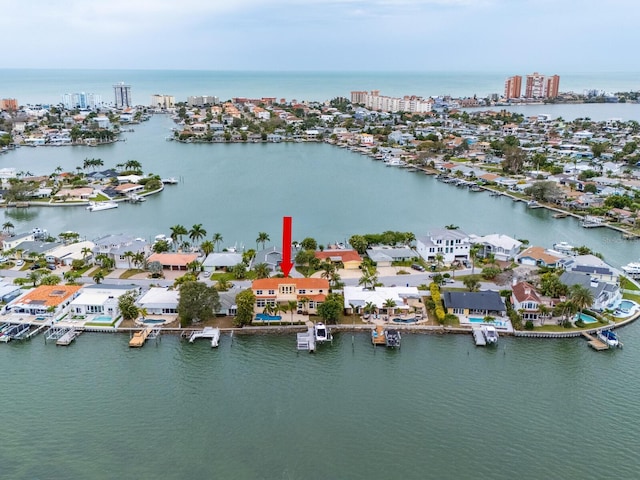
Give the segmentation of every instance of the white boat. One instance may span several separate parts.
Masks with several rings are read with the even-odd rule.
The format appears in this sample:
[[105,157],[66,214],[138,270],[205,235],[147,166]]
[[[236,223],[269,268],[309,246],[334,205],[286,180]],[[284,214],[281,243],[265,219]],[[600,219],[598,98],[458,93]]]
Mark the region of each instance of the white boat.
[[98,211],[116,208],[119,207],[117,203],[113,201],[106,201],[102,202],[90,202],[90,204],[85,208],[88,210],[92,212],[94,211]]
[[619,347],[620,343],[616,333],[611,330],[602,330],[597,332],[597,336],[602,342],[606,344],[610,347]]
[[564,242],[558,242],[553,244],[553,250],[554,250],[561,253],[568,254],[575,254],[574,247],[566,242],[562,241]]
[[320,343],[330,341],[332,341],[332,335],[330,331],[326,325],[321,322],[319,322],[314,325],[314,335],[316,343]]
[[482,328],[482,332],[486,340],[487,344],[497,344],[498,340],[498,334],[495,327],[491,325],[483,325]]
[[400,348],[401,340],[401,336],[399,331],[392,329],[386,329],[385,332],[385,343],[388,348]]
[[402,160],[393,158],[387,162],[386,161],[387,166],[403,166],[407,163]]
[[173,185],[178,183],[178,180],[174,177],[170,177],[168,178],[164,178],[161,180],[163,184],[166,184]]
[[621,268],[626,274],[633,275],[639,275],[640,273],[640,262],[630,262],[630,263],[626,265],[621,267]]

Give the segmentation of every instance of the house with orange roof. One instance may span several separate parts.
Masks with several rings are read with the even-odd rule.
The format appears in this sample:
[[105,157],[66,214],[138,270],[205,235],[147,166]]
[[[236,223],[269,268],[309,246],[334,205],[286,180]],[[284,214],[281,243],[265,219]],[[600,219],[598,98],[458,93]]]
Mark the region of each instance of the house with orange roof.
[[562,257],[550,253],[542,247],[536,246],[532,246],[525,250],[516,257],[517,262],[523,265],[553,267],[557,266]]
[[197,260],[199,255],[196,253],[177,253],[164,252],[160,253],[154,253],[148,257],[147,262],[150,263],[155,261],[160,262],[164,270],[177,270],[184,271],[188,270],[188,265]]
[[113,188],[119,194],[125,195],[128,194],[140,192],[144,190],[144,185],[137,184],[133,183],[125,183]]
[[323,303],[329,292],[329,284],[328,280],[321,278],[274,278],[276,277],[253,280],[251,288],[256,299],[254,310],[255,313],[262,313],[267,305],[287,304],[288,302],[293,300],[297,302],[297,309],[312,314],[316,314],[319,305]]
[[313,255],[321,261],[328,260],[334,263],[342,262],[345,269],[359,269],[363,260],[356,250],[338,249],[331,249],[333,250],[316,251]]
[[536,290],[535,287],[528,283],[523,281],[512,286],[512,293],[511,300],[514,310],[520,312],[524,321],[528,321],[537,322],[539,319],[540,311],[540,307],[543,303],[541,297]]
[[71,301],[79,295],[82,286],[68,285],[42,285],[29,292],[25,295],[16,299],[6,308],[13,313],[42,316],[55,316],[64,311],[69,305]]

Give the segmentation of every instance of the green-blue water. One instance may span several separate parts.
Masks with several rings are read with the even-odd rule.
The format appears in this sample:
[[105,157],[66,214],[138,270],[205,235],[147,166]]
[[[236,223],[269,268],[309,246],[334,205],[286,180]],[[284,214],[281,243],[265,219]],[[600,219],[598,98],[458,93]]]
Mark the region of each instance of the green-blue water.
[[639,415],[634,405],[639,395],[637,325],[619,331],[628,348],[596,354],[580,339],[553,341],[501,339],[497,349],[475,348],[470,336],[404,335],[401,351],[373,350],[367,335],[338,334],[332,346],[324,346],[314,355],[294,352],[295,336],[250,336],[222,337],[220,349],[211,349],[206,342],[190,344],[168,336],[139,350],[127,348],[127,335],[84,334],[69,348],[45,345],[40,337],[28,343],[1,345],[0,360],[6,371],[0,397],[4,409],[0,458],[4,479],[97,479],[130,478],[200,479],[211,478],[261,479],[392,478],[510,479],[571,478],[635,478],[640,468],[637,452]]

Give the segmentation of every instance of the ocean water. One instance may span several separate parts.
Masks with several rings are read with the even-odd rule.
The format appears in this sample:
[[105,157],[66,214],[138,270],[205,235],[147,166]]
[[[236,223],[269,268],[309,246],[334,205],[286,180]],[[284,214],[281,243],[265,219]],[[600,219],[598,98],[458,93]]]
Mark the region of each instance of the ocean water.
[[[114,102],[113,85],[122,81],[132,86],[132,97],[135,104],[148,105],[152,94],[159,93],[173,95],[177,101],[185,101],[189,95],[214,95],[224,100],[236,97],[271,97],[311,101],[323,101],[338,97],[349,97],[352,90],[380,90],[381,94],[392,96],[417,95],[425,97],[442,95],[483,97],[489,94],[503,92],[505,78],[515,74],[525,75],[531,72],[495,72],[491,73],[469,72],[258,72],[171,70],[100,70],[0,69],[0,98],[17,98],[20,104],[59,103],[63,93],[83,92],[101,94],[105,103]],[[636,72],[601,73],[547,72],[561,75],[560,90],[581,92],[585,89],[605,90],[610,92],[640,90],[640,75]]]

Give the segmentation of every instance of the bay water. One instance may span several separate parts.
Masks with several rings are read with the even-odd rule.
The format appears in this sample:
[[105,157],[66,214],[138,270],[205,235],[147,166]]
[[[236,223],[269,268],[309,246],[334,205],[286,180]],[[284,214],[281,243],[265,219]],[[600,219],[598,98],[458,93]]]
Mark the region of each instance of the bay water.
[[[619,330],[625,349],[595,353],[581,339],[545,340],[501,338],[498,349],[475,349],[469,335],[404,335],[401,351],[374,350],[367,335],[344,333],[313,355],[295,353],[295,336],[223,336],[220,348],[213,350],[206,344],[187,344],[169,335],[138,350],[129,349],[127,335],[84,334],[68,349],[44,343],[42,337],[0,346],[0,363],[5,369],[0,397],[4,409],[0,458],[4,477],[13,479],[212,478],[256,479],[293,478],[449,478],[454,479],[637,478],[640,413],[635,406],[640,390],[638,371],[640,335],[637,324]],[[179,178],[181,182],[140,205],[125,205],[113,210],[91,214],[82,208],[4,209],[4,221],[12,221],[18,230],[40,226],[55,234],[72,229],[89,238],[114,231],[152,238],[178,222],[188,227],[201,222],[209,233],[222,232],[226,244],[241,243],[253,248],[258,231],[266,231],[277,245],[282,215],[294,216],[294,237],[314,236],[322,243],[340,240],[351,234],[397,229],[425,233],[430,227],[455,224],[472,233],[502,232],[545,245],[562,240],[599,250],[616,266],[638,258],[638,245],[607,229],[582,230],[572,219],[555,220],[544,210],[529,210],[522,204],[441,184],[428,176],[398,170],[353,153],[326,145],[306,144],[256,145],[183,145],[165,141],[173,122],[157,115],[125,136],[127,141],[100,148],[23,148],[0,157],[0,165],[39,174],[81,166],[84,158],[101,157],[107,167],[136,158],[148,172]]]

